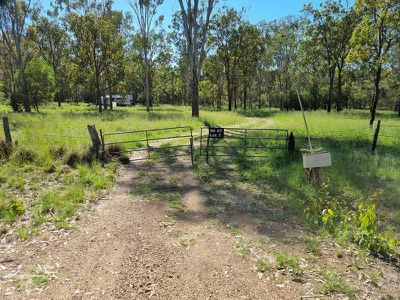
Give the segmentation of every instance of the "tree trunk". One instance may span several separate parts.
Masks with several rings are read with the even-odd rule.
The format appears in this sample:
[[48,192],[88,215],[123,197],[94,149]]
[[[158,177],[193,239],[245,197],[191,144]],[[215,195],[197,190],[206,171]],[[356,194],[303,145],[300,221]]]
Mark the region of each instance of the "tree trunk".
[[222,104],[222,98],[223,90],[223,86],[221,82],[221,78],[219,81],[218,88],[218,92],[217,105],[217,109],[219,109],[220,111]]
[[232,110],[233,98],[233,89],[229,81],[228,81],[227,85],[228,93],[228,110],[230,111]]
[[342,91],[342,68],[340,67],[338,67],[338,75],[337,92],[337,107],[336,107],[338,112],[342,110],[342,96],[343,98]]
[[150,112],[150,80],[149,75],[148,64],[147,53],[145,52],[144,66],[145,76],[145,88],[146,106],[147,112]]
[[375,76],[374,85],[374,96],[372,105],[370,111],[370,123],[368,123],[372,126],[374,122],[376,115],[376,111],[378,104],[380,93],[380,84],[382,67],[379,63]]
[[329,84],[328,99],[327,112],[331,112],[332,100],[333,96],[334,74],[335,76],[335,67],[330,67],[329,70]]
[[[110,110],[113,110],[113,100],[111,91],[111,87],[110,89],[109,87],[108,92],[110,96],[109,104]],[[110,82],[109,85],[110,86],[111,86]]]
[[192,117],[199,117],[199,89],[198,91],[199,82],[195,71],[192,76],[191,87],[190,91],[191,95],[192,103]]
[[234,107],[236,111],[237,109],[237,89],[236,85],[233,89]]
[[243,107],[245,111],[247,108],[247,88],[248,87],[244,86],[243,91]]
[[397,108],[398,112],[398,116],[400,117],[400,101],[399,99]]

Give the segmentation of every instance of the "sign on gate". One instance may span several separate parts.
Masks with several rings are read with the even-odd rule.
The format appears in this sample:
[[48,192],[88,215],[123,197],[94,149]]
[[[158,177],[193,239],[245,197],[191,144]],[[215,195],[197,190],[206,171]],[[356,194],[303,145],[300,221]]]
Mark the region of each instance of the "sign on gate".
[[283,129],[259,129],[233,128],[203,127],[201,129],[200,144],[200,156],[206,156],[207,163],[210,156],[249,157],[263,157],[267,156],[267,151],[280,149],[284,150],[288,150],[288,142],[289,138],[288,131]]
[[224,128],[209,128],[209,138],[224,138]]

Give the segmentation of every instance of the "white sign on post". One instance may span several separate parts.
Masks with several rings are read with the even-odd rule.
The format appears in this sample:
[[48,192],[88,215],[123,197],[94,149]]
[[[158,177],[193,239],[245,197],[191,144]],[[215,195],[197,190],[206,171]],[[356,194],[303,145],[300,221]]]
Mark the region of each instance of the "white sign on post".
[[307,153],[303,154],[303,164],[304,168],[309,169],[323,167],[327,167],[332,166],[331,152],[316,152],[314,153]]

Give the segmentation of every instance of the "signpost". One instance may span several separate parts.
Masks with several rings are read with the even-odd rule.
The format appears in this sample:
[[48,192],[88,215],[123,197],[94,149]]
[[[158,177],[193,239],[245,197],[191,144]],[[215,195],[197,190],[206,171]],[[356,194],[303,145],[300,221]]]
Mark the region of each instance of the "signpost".
[[304,111],[298,90],[297,89],[297,94],[305,126],[307,134],[308,139],[309,147],[310,148],[307,153],[303,153],[303,166],[308,174],[310,180],[316,183],[320,184],[321,180],[320,167],[328,167],[332,165],[331,153],[326,151],[322,151],[313,149],[309,132],[307,121],[305,117]]

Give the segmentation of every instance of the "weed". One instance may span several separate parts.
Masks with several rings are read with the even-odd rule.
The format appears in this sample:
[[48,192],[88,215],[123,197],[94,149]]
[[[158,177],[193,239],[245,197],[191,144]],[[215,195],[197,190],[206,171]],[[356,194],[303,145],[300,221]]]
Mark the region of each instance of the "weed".
[[29,231],[28,231],[24,228],[17,228],[16,231],[16,233],[19,239],[24,240],[26,240],[27,239],[29,235]]
[[257,263],[256,267],[258,272],[262,272],[263,273],[271,269],[271,267],[269,263],[265,260],[258,260]]
[[240,249],[238,250],[241,256],[242,254],[242,256],[249,255],[251,253],[250,248],[246,245],[242,245],[238,248]]
[[303,273],[302,269],[300,268],[299,259],[286,253],[280,253],[276,255],[276,261],[278,270],[279,269],[287,269],[292,275],[297,276],[301,276]]
[[0,226],[0,237],[3,235],[7,234],[8,230],[9,229],[5,226]]
[[326,272],[324,275],[324,282],[321,288],[322,293],[329,295],[330,294],[344,294],[350,297],[354,294],[351,288],[340,273],[334,272]]
[[306,244],[306,248],[307,252],[311,253],[318,256],[319,255],[321,254],[320,245],[319,241],[315,239],[309,239]]
[[369,283],[377,287],[379,282],[380,275],[379,272],[371,272],[369,275]]
[[54,279],[57,271],[54,267],[43,265],[38,265],[35,267],[30,269],[27,273],[14,278],[16,285],[19,290],[29,290],[33,289],[42,288],[48,284],[52,279]]
[[179,240],[179,243],[182,247],[187,248],[196,244],[196,240],[193,238],[184,238]]
[[171,217],[167,216],[166,217],[163,221],[159,221],[159,226],[162,227],[169,227],[174,225],[175,223],[175,222]]
[[233,234],[234,233],[238,233],[240,231],[240,227],[239,223],[238,223],[235,221],[230,221],[227,225],[227,226]]
[[51,191],[42,196],[35,205],[34,212],[35,224],[40,224],[50,219],[54,220],[56,222],[61,222],[73,216],[76,210],[79,203],[83,202],[84,198],[84,194],[83,189],[77,186],[68,188],[65,192]]
[[20,200],[15,198],[6,197],[3,193],[3,195],[0,194],[0,220],[4,221],[6,223],[11,223],[15,221],[18,217],[18,216],[22,215],[25,211],[24,203]]
[[177,188],[178,186],[179,180],[179,176],[171,176],[169,179],[170,186],[174,188]]
[[61,146],[51,146],[49,150],[51,157],[55,160],[61,159],[67,152],[67,148],[63,145],[59,145]]
[[17,147],[17,148],[14,152],[12,158],[15,162],[21,165],[28,163],[33,163],[37,159],[38,155],[34,150],[27,148]]
[[178,238],[182,236],[182,233],[178,230],[170,230],[168,233],[171,237]]

